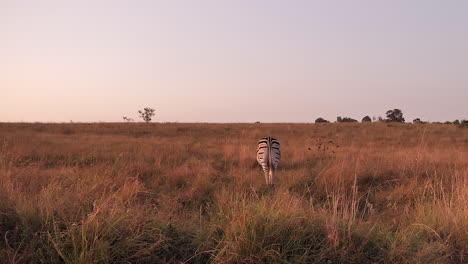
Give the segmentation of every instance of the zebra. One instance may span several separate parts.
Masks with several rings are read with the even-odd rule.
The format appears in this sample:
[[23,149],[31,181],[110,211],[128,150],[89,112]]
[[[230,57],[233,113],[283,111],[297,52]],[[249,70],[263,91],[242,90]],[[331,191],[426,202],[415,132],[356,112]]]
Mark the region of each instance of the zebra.
[[264,172],[267,185],[273,185],[273,179],[281,157],[280,148],[280,144],[278,140],[274,138],[270,137],[266,137],[258,140],[258,147],[256,152],[257,158],[257,162],[261,165]]

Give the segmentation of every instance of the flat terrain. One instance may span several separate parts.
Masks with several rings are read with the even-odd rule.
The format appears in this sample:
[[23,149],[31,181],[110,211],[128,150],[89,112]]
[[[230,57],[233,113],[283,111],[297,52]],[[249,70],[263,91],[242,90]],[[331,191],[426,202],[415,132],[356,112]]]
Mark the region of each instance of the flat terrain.
[[[74,124],[20,124],[0,123],[0,262],[7,263],[468,263],[468,128],[439,124],[397,124],[393,123],[349,124],[152,124],[130,123]],[[266,188],[262,171],[255,161],[256,141],[262,136],[275,136],[281,143],[282,157],[274,188]]]

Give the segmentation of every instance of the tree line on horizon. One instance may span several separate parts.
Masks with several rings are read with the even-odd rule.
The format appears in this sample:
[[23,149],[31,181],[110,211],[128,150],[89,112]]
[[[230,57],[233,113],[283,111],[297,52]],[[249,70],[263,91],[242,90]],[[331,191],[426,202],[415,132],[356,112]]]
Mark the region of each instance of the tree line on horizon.
[[[375,117],[371,118],[370,116],[364,116],[361,120],[362,123],[371,122],[394,122],[405,123],[405,119],[403,116],[402,110],[398,109],[391,109],[386,112],[386,118],[381,117],[383,116]],[[335,122],[338,123],[354,123],[359,121],[349,117],[344,117],[338,116]],[[468,126],[468,120],[463,120],[461,121],[457,119],[452,122],[447,120],[444,124],[453,124],[457,125]],[[330,123],[330,121],[320,117],[315,120],[315,123]],[[419,118],[415,118],[412,123],[417,124],[424,124],[429,122],[423,121]],[[442,122],[431,122],[437,124],[442,124]]]
[[[367,115],[361,119],[361,123],[380,122],[392,122],[405,123],[402,110],[395,108],[396,109],[391,109],[386,112],[386,119],[381,116],[372,118]],[[138,110],[139,116],[145,123],[151,122],[153,116],[155,116],[155,109],[150,107],[146,107],[142,110]],[[359,121],[350,117],[344,117],[338,116],[335,122],[338,123],[356,123]],[[464,126],[468,126],[468,120],[464,120],[460,121],[458,119],[452,122],[447,120],[444,124],[452,124]],[[320,117],[315,120],[315,123],[330,123],[330,121]],[[419,118],[415,118],[412,123],[417,124],[424,124],[429,122],[423,121]],[[126,122],[134,122],[134,119],[129,117],[123,116],[123,120]],[[433,122],[432,123],[440,124],[443,122]],[[254,123],[260,123],[259,121]]]

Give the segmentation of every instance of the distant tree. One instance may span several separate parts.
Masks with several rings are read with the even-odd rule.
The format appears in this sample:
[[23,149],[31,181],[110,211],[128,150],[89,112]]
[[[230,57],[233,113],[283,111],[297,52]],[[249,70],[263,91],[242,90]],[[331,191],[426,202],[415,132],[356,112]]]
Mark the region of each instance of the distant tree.
[[368,116],[364,116],[366,117],[363,117],[361,122],[372,122],[372,119]]
[[388,118],[384,121],[391,122],[405,122],[405,119],[403,118],[403,114],[401,110],[399,109],[394,109],[392,110],[388,110],[386,113],[386,117]]
[[329,121],[320,117],[316,119],[315,122],[316,123],[329,123]]
[[463,120],[461,121],[459,126],[462,127],[468,127],[468,120]]
[[444,124],[452,124],[452,122],[451,121],[448,121],[444,122]]
[[151,108],[147,107],[142,110],[144,111],[140,110],[138,112],[139,114],[142,119],[147,123],[151,121],[153,116],[155,115],[155,110]]
[[457,118],[457,120],[453,121],[453,124],[458,125],[460,124],[460,122]]
[[378,122],[382,122],[385,121],[382,116],[379,116],[377,120]]
[[133,118],[130,118],[123,116],[123,120],[126,122],[133,122],[134,121]]
[[338,115],[336,122],[342,122],[342,118],[339,116]]

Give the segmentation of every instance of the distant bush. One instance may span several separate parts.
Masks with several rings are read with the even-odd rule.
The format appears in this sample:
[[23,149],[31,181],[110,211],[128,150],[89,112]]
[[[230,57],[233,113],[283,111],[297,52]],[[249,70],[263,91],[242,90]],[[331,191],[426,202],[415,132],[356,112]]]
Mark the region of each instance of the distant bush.
[[339,116],[337,117],[337,121],[335,121],[339,123],[344,122],[358,122],[358,121],[352,118],[347,117],[343,117],[343,118]]
[[453,121],[453,124],[458,125],[460,124],[460,122],[457,118],[457,120]]
[[320,117],[316,119],[315,122],[316,123],[329,123],[329,121]]
[[363,117],[361,122],[372,122],[372,119],[368,116],[364,116],[366,117]]
[[459,126],[462,127],[467,127],[468,129],[468,120],[462,120]]
[[419,118],[417,118],[413,120],[413,123],[416,124],[425,124],[426,122],[420,120],[422,119]]
[[391,122],[405,122],[402,111],[399,109],[394,109],[392,110],[388,110],[386,113],[386,117],[388,118],[384,121]]
[[133,118],[129,118],[125,116],[123,116],[123,120],[126,122],[133,122],[134,121]]

